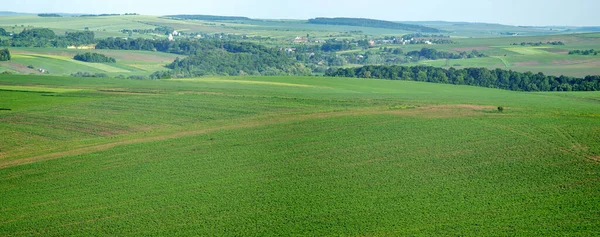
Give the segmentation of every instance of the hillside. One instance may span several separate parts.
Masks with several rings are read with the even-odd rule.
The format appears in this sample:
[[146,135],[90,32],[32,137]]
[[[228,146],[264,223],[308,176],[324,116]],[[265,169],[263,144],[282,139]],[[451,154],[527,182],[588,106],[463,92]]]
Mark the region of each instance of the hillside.
[[0,235],[108,235],[112,236],[135,235],[314,236],[328,235],[361,236],[430,236],[456,234],[471,236],[493,235],[530,236],[574,235],[591,237],[600,231],[600,167],[600,97],[597,92],[567,93],[524,93],[485,88],[406,81],[310,77],[216,77],[158,80],[99,79],[66,77],[0,75]]

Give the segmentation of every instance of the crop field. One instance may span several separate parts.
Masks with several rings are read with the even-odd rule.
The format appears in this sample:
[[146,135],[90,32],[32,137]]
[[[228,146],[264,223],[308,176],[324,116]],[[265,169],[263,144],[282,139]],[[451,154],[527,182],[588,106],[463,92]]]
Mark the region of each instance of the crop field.
[[[0,236],[43,235],[178,235],[275,236],[302,235],[386,236],[481,235],[551,236],[566,235],[591,236],[600,233],[600,94],[596,92],[572,93],[526,93],[474,87],[400,81],[315,77],[215,77],[169,80],[135,80],[13,75],[0,75]],[[497,112],[497,106],[504,106],[504,112]]]

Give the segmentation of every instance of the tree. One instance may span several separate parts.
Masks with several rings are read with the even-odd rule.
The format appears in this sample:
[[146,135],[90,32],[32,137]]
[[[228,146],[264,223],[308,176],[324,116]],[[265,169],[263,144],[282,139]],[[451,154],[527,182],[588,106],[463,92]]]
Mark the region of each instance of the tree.
[[500,105],[497,109],[499,113],[500,111],[502,113],[504,110],[505,109],[501,106]]
[[7,61],[11,60],[11,55],[9,50],[7,49],[1,49],[0,52],[0,61]]

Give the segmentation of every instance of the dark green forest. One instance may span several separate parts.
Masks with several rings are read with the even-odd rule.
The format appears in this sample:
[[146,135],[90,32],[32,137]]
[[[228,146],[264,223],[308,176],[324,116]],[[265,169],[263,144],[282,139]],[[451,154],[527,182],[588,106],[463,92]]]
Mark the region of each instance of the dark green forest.
[[412,51],[407,53],[406,56],[415,57],[419,60],[424,59],[429,59],[433,60],[440,59],[460,59],[469,58],[484,57],[488,57],[488,56],[473,49],[471,52],[461,52],[457,54],[449,52],[439,51],[435,49],[427,48],[423,48],[418,51]]
[[310,20],[309,18],[308,23],[313,24],[336,25],[343,25],[352,26],[367,27],[382,28],[402,30],[423,32],[430,33],[439,33],[444,31],[434,28],[417,25],[406,24],[387,21],[370,19],[360,18],[315,18]]
[[599,51],[592,49],[588,49],[590,50],[575,50],[569,51],[568,55],[598,55],[598,53]]
[[62,16],[58,14],[48,13],[41,13],[43,14],[38,14],[39,17],[62,17]]
[[81,54],[77,54],[74,58],[76,60],[85,62],[96,63],[116,63],[116,61],[114,58],[108,57],[102,54],[86,52],[86,53]]
[[[66,32],[64,36],[55,35],[55,32],[50,29],[44,28],[34,28],[30,29],[24,29],[21,33],[13,35],[10,39],[0,40],[0,46],[9,47],[58,47],[65,48],[72,45],[78,46],[92,44],[96,42],[94,32],[90,31]],[[0,28],[0,33],[5,30]]]
[[496,69],[492,70],[485,68],[446,69],[427,66],[415,66],[411,67],[399,66],[366,66],[358,68],[342,68],[335,70],[329,70],[325,76],[341,77],[370,78],[396,80],[416,81],[486,87],[517,91],[600,91],[600,76],[588,76],[584,78],[578,78],[563,76],[548,76],[541,73],[535,74],[531,72],[522,73],[509,70]]

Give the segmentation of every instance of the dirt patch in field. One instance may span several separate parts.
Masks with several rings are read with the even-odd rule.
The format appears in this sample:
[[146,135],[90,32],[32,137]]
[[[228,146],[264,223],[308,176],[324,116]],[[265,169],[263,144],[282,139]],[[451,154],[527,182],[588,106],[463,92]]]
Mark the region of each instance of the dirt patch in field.
[[511,63],[515,66],[535,66],[540,65],[540,62],[538,61],[527,61],[523,62],[519,62]]
[[40,72],[34,69],[31,69],[26,66],[25,65],[13,62],[8,62],[7,65],[12,69],[22,73],[30,73],[41,74]]
[[97,91],[104,93],[116,94],[129,95],[157,95],[160,93],[157,91],[132,91],[116,89],[100,89]]
[[596,162],[600,162],[600,156],[592,156],[591,159],[592,160]]
[[464,104],[457,104],[453,105],[439,105],[427,106],[423,108],[458,108],[465,109],[480,110],[491,109],[495,109],[498,107],[482,105]]
[[538,48],[541,50],[548,52],[557,54],[566,55],[569,53],[569,50],[557,48]]
[[[225,130],[249,128],[276,124],[314,119],[344,116],[373,115],[386,114],[404,116],[412,116],[424,118],[446,118],[470,116],[481,114],[486,110],[493,111],[497,107],[491,106],[464,104],[458,104],[454,105],[434,105],[403,109],[393,109],[371,108],[353,110],[336,112],[324,112],[309,114],[268,115],[259,117],[239,123],[211,128],[192,130],[163,135],[159,135],[95,145],[81,147],[66,151],[57,152],[21,159],[0,161],[0,169],[10,167],[61,158],[67,156],[72,156],[102,151],[123,145],[169,140],[182,137],[200,135]],[[113,133],[102,131],[99,135],[108,136],[114,135]]]
[[556,65],[568,65],[579,64],[583,64],[588,63],[593,61],[591,60],[553,60],[552,59],[551,64]]
[[206,92],[190,91],[180,91],[182,92],[177,92],[177,94],[188,94],[205,95],[225,95],[225,93],[215,92]]
[[479,50],[477,51],[481,50],[484,50],[491,49],[490,47],[486,46],[481,46],[477,47],[466,47],[458,48],[454,48],[451,50],[460,51],[466,51]]

